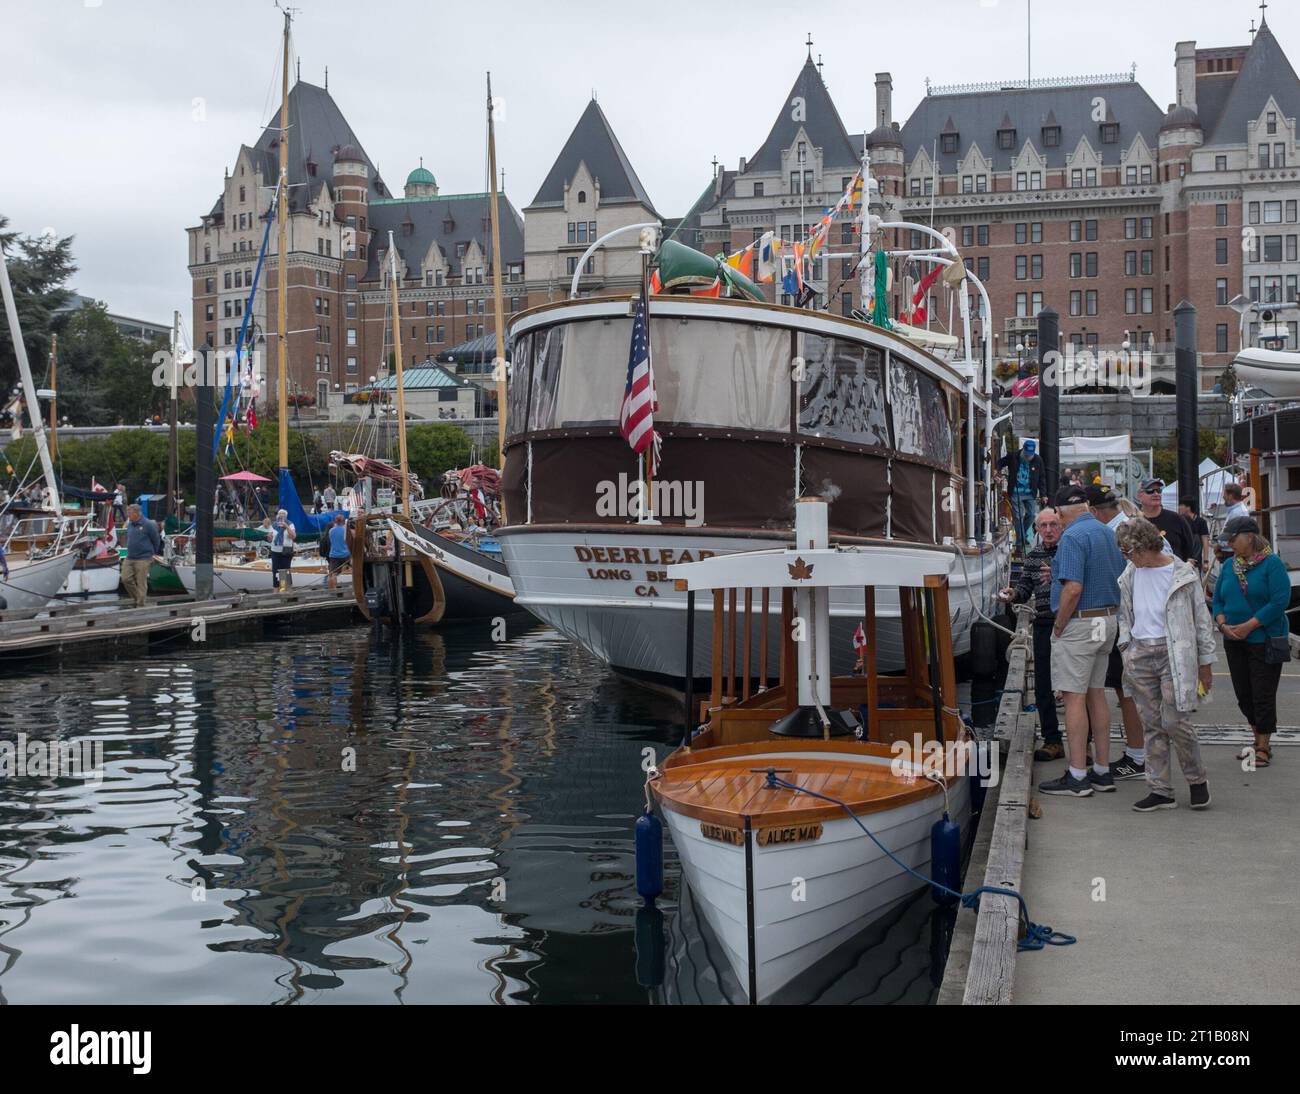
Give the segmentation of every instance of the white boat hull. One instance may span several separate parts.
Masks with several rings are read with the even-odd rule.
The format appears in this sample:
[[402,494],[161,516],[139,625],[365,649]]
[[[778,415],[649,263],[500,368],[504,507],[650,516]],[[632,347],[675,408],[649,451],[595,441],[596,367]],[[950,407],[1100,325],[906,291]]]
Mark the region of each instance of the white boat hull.
[[111,594],[118,591],[121,579],[121,567],[120,560],[111,565],[74,566],[58,595],[63,596],[76,596],[98,594]]
[[1240,386],[1257,387],[1276,397],[1300,396],[1300,352],[1252,348],[1240,350],[1232,366]]
[[[213,593],[217,595],[229,593],[258,592],[271,592],[273,588],[269,563],[260,562],[251,564],[229,565],[213,563]],[[327,577],[327,564],[315,559],[295,559],[292,564],[291,584],[294,589],[324,585]],[[173,568],[188,592],[194,594],[196,587],[196,566],[192,563],[174,562]]]
[[55,598],[67,580],[76,560],[76,553],[68,552],[39,560],[13,559],[9,560],[9,578],[0,578],[0,596],[4,598],[7,613],[35,613]]
[[[847,815],[824,823],[821,837],[815,841],[753,847],[755,951],[758,1003],[766,1000],[925,884],[894,862]],[[669,803],[661,803],[687,882],[704,917],[719,940],[743,991],[748,995],[750,982],[747,913],[745,847],[704,837],[700,820],[673,811]],[[924,877],[930,877],[931,827],[944,814],[944,796],[937,791],[924,799],[860,818],[893,854]],[[969,815],[969,786],[965,777],[955,779],[948,790],[953,819],[965,828]],[[759,767],[782,756],[776,751],[769,756],[755,756],[745,767]]]
[[[515,589],[515,601],[619,671],[640,677],[667,681],[684,679],[685,594],[660,575],[667,563],[699,560],[702,551],[720,554],[767,549],[780,544],[770,538],[697,535],[688,536],[651,528],[612,526],[607,530],[535,531],[522,526],[499,535],[505,562]],[[969,651],[971,627],[979,610],[992,616],[997,610],[996,590],[1005,583],[1005,555],[993,549],[960,560],[954,551],[949,578],[954,653]],[[830,592],[832,673],[849,674],[855,659],[851,636],[864,615],[864,596],[860,590],[835,589]],[[877,589],[877,661],[880,671],[896,671],[904,665],[897,589]],[[711,597],[698,596],[694,675],[708,676],[711,664]],[[779,667],[780,596],[772,591],[769,604],[768,675],[775,680]],[[760,596],[754,594],[751,650],[758,650]],[[638,561],[626,562],[629,550]]]

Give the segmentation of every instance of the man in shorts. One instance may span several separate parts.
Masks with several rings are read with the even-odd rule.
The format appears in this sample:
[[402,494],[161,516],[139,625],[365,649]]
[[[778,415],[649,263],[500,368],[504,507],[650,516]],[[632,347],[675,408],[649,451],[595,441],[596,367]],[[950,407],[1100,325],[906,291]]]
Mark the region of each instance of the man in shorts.
[[328,588],[337,588],[338,575],[349,563],[351,555],[351,543],[344,513],[338,512],[327,532],[328,551],[327,555],[329,571],[327,581]]
[[1109,728],[1109,710],[1104,687],[1110,652],[1117,634],[1117,615],[1120,598],[1118,579],[1125,565],[1112,532],[1089,509],[1087,492],[1080,486],[1067,486],[1058,491],[1055,507],[1064,530],[1052,566],[1051,607],[1055,613],[1051,644],[1052,681],[1064,698],[1069,767],[1060,777],[1040,783],[1038,789],[1043,794],[1086,797],[1096,791],[1113,792],[1116,786],[1108,764],[1109,732],[1100,732],[1094,742],[1094,762],[1089,770],[1086,759],[1089,722]]

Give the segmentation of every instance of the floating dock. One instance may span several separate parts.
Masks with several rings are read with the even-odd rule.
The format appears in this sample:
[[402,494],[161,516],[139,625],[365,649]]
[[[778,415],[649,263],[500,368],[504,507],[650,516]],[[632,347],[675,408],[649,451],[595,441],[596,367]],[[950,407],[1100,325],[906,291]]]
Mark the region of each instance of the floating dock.
[[261,632],[309,617],[313,626],[348,624],[359,619],[351,584],[335,589],[316,587],[299,591],[229,594],[200,601],[185,597],[163,598],[138,608],[100,601],[74,605],[55,604],[34,618],[14,619],[0,611],[0,665],[6,660],[86,651],[91,646],[117,650],[148,647],[155,642],[167,640],[202,642],[227,636]]
[[[1280,724],[1274,736],[1274,760],[1268,768],[1246,771],[1238,752],[1254,738],[1240,718],[1221,645],[1211,695],[1193,717],[1210,777],[1211,808],[1193,813],[1175,755],[1172,778],[1178,809],[1139,815],[1130,806],[1147,793],[1145,778],[1120,781],[1115,792],[1082,799],[1035,797],[1037,781],[1059,774],[1065,760],[1034,766],[1037,712],[1022,710],[1026,692],[1032,702],[1032,658],[1027,645],[1013,644],[995,735],[1004,748],[1005,764],[999,786],[990,790],[967,868],[964,889],[999,884],[1022,892],[1034,921],[1077,937],[1076,944],[1017,954],[1017,904],[1007,897],[983,896],[978,916],[959,915],[939,997],[939,1004],[1113,1004],[1120,983],[1125,1004],[1294,1003],[1294,969],[1300,965],[1300,938],[1280,929],[1294,904],[1300,839],[1291,823],[1300,780],[1289,745],[1300,743],[1300,726]],[[1277,702],[1284,724],[1300,698],[1300,661],[1283,670]],[[1111,759],[1123,753],[1122,728],[1112,726]],[[1031,818],[1031,800],[1042,812]]]

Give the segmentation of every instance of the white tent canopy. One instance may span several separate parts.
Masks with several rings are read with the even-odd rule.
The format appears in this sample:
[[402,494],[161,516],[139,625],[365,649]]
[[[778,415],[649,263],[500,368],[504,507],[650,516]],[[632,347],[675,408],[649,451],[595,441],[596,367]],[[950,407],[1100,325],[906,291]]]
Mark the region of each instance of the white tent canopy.
[[[1062,461],[1091,460],[1107,456],[1127,456],[1132,453],[1130,435],[1116,435],[1118,436],[1094,437],[1076,436],[1059,438],[1059,456]],[[1034,440],[1037,445],[1037,438],[1025,437],[1021,440]]]
[[[1201,461],[1198,469],[1201,491],[1201,503],[1203,511],[1218,505],[1223,501],[1223,487],[1226,483],[1237,481],[1236,476],[1223,469],[1213,460],[1207,457]],[[1180,496],[1179,484],[1175,481],[1167,484],[1162,492],[1162,503],[1165,508],[1176,510]]]

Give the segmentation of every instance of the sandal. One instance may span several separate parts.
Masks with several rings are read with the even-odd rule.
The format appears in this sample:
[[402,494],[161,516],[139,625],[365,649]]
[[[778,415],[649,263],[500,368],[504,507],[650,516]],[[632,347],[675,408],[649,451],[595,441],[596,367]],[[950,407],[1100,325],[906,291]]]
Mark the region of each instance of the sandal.
[[1255,748],[1255,767],[1258,768],[1270,766],[1271,762],[1271,749],[1267,747]]

